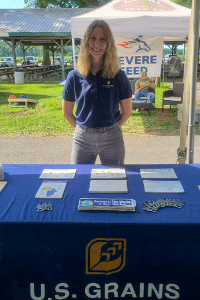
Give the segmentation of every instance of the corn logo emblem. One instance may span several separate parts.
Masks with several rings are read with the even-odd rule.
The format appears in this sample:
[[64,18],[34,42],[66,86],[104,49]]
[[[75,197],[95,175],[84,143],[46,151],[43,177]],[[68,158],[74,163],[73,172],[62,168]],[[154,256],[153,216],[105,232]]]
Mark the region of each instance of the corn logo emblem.
[[113,238],[109,239],[103,238],[96,238],[89,242],[86,248],[86,274],[101,274],[108,275],[119,272],[124,268],[126,261],[126,239],[117,239]]

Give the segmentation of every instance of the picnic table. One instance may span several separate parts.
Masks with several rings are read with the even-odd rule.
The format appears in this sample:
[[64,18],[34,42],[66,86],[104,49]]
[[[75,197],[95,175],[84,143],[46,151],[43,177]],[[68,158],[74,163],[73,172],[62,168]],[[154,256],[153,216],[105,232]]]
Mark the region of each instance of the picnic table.
[[8,79],[14,79],[14,67],[1,67],[0,70],[0,77],[3,76],[7,76]]
[[[55,80],[61,80],[62,78],[62,69],[60,65],[37,66],[27,65],[23,65],[25,66],[20,66],[20,69],[23,69],[25,78],[29,80],[39,80],[41,81],[42,79],[49,78],[53,76],[55,77]],[[14,80],[15,79],[14,74],[15,70],[14,67],[4,67],[0,68],[0,77],[3,76],[8,76],[6,77],[10,80]],[[67,66],[66,68],[65,66],[65,77],[66,77],[69,71],[72,70],[72,67]]]
[[38,66],[32,67],[26,66],[24,69],[25,78],[26,76],[28,79],[32,79],[49,78],[51,76],[56,74],[57,70],[61,69],[61,66],[57,65],[52,65],[50,66]]

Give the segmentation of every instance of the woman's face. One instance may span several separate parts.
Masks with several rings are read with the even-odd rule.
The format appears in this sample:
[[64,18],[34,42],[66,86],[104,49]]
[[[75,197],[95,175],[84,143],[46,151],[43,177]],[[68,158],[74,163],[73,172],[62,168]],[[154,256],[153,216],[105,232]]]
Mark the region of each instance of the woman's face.
[[104,54],[106,51],[107,46],[107,42],[103,29],[100,27],[95,27],[92,32],[90,36],[88,41],[89,51],[92,57],[96,59],[101,58],[102,58]]

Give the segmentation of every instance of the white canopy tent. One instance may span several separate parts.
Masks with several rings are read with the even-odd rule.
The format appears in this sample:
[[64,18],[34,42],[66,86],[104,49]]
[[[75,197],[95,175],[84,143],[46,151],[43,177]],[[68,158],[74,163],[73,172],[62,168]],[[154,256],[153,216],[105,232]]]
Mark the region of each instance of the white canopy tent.
[[150,0],[146,1],[140,0],[113,0],[107,4],[93,11],[80,16],[71,18],[71,32],[73,38],[82,38],[89,24],[96,19],[104,19],[110,26],[114,36],[136,36],[140,35],[147,36],[164,36],[166,40],[185,40],[186,36],[188,36],[191,11],[190,9],[183,7],[174,3],[169,0]]
[[[82,38],[88,26],[93,20],[102,19],[108,23],[115,37],[146,36],[163,36],[164,41],[186,41],[189,34],[189,28],[194,26],[190,24],[191,10],[176,4],[168,0],[114,0],[109,3],[93,11],[80,16],[75,17],[71,19],[72,44],[74,45],[74,38]],[[193,6],[196,18],[195,17],[196,28],[190,29],[190,35],[194,35],[191,42],[193,49],[191,52],[191,59],[187,58],[188,62],[197,65],[197,44],[194,40],[199,40],[199,0],[193,0]],[[193,103],[192,113],[194,116],[195,93],[188,92],[196,89],[196,83],[194,79],[187,87],[188,93],[184,92],[183,102],[186,102],[189,106],[189,102]],[[179,147],[178,159],[178,163],[185,163],[185,157],[181,160],[179,159],[182,154],[184,147],[186,135],[186,131],[182,130],[180,141],[181,147]],[[193,140],[189,138],[189,144],[190,152],[193,152]],[[186,117],[186,121],[182,119],[186,125],[188,116],[187,113],[181,115]],[[193,129],[195,124],[189,124]],[[188,106],[184,105],[186,110],[188,110]],[[188,99],[184,99],[187,95],[189,95]],[[192,122],[194,123],[194,117],[193,115]],[[74,63],[75,61],[75,51],[74,54]],[[194,68],[193,73],[197,72]],[[192,163],[191,159],[189,162]]]

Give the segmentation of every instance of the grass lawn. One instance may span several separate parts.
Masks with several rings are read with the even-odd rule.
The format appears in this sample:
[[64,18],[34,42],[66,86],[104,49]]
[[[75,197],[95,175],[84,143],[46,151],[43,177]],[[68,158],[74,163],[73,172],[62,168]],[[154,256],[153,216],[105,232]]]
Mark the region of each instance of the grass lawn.
[[[59,86],[58,83],[54,83],[26,83],[22,85],[18,85],[13,83],[0,83],[0,136],[56,136],[69,135],[73,134],[73,129],[64,118],[62,114],[62,94],[63,86]],[[155,109],[151,110],[151,115],[150,118],[147,111],[146,111],[136,113],[133,109],[133,114],[123,127],[123,132],[129,134],[155,134],[159,135],[164,134],[179,134],[180,123],[177,119],[177,108],[172,108],[171,112],[168,108],[165,108],[163,114],[161,110],[162,96],[163,91],[170,88],[169,84],[164,83],[161,87],[156,89],[156,102]],[[12,93],[18,98],[22,95],[26,95],[27,98],[38,100],[38,104],[28,104],[28,107],[20,108],[10,108],[7,99]],[[200,133],[199,126],[196,126],[195,132]]]

